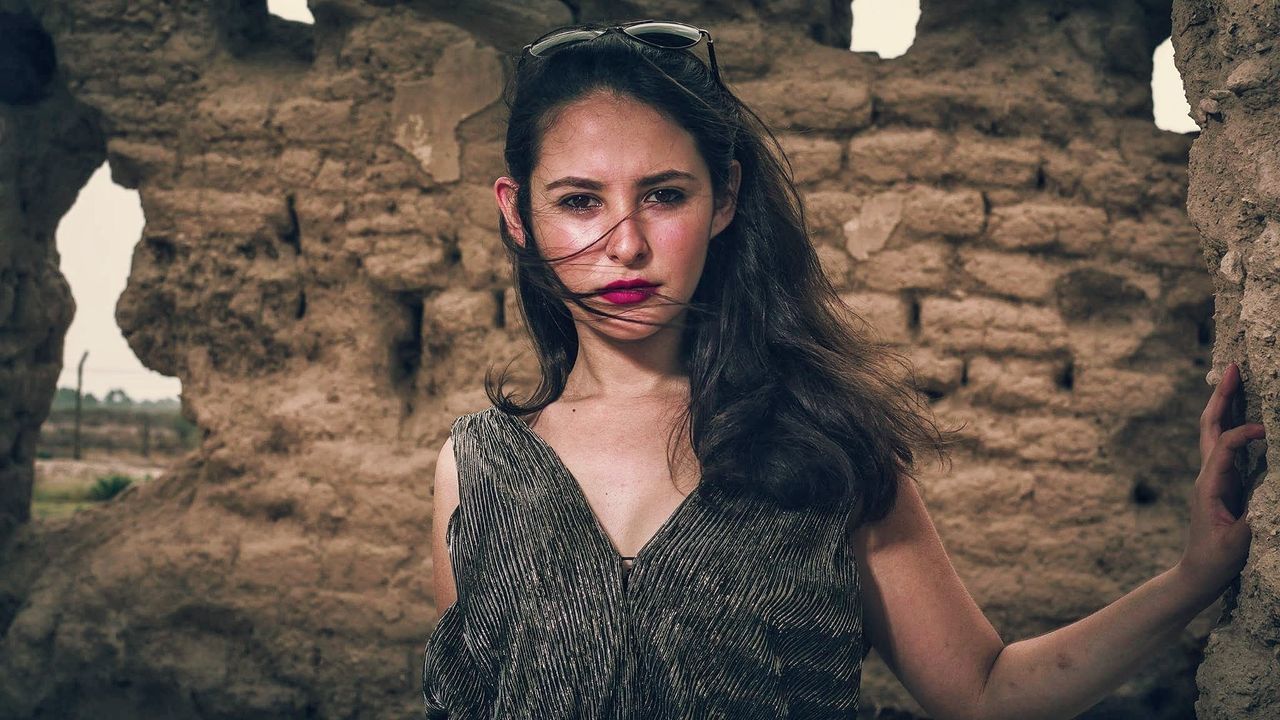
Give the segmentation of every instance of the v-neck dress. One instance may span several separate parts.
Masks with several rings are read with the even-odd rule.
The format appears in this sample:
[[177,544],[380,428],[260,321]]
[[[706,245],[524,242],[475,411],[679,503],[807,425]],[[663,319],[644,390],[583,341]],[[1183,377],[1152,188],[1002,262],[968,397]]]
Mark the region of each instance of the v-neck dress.
[[816,509],[786,510],[759,496],[699,483],[638,552],[628,570],[573,476],[550,445],[519,418],[493,407],[457,418],[450,427],[459,481],[459,505],[447,521],[446,538],[458,599],[445,609],[426,643],[422,688],[427,720],[513,718],[618,720],[855,718],[857,714],[862,664],[870,648],[864,641],[860,584],[854,557],[846,538],[852,502]]

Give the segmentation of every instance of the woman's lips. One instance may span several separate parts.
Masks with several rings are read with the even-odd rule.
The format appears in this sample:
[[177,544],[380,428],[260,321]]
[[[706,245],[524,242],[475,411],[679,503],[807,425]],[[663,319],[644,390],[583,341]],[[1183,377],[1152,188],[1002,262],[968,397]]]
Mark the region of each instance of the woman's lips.
[[612,303],[619,304],[631,304],[640,302],[648,298],[656,290],[656,286],[645,286],[626,289],[622,288],[613,289],[603,293],[599,296]]

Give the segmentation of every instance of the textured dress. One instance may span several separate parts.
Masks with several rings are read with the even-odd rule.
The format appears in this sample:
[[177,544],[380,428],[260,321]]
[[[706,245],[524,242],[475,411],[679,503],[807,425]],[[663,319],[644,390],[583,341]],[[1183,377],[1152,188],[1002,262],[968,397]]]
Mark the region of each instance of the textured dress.
[[870,647],[864,644],[860,585],[854,557],[845,537],[852,504],[845,502],[818,510],[785,510],[753,494],[730,491],[704,481],[688,494],[626,567],[576,481],[552,447],[519,418],[493,407],[457,418],[451,428],[459,485],[459,505],[447,522],[446,535],[458,600],[446,608],[426,643],[422,682],[426,718],[459,720],[504,718],[658,720],[683,718],[772,719],[855,718],[857,713],[862,664]]

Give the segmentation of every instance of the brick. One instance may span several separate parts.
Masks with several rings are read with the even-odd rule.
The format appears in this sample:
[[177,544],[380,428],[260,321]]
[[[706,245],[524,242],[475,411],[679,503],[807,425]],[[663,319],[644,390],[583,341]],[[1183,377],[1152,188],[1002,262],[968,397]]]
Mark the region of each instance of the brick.
[[845,242],[843,227],[850,219],[856,216],[863,201],[857,194],[840,191],[817,191],[802,194],[805,211],[806,222],[814,239],[823,241],[836,240],[842,247]]
[[872,253],[876,253],[884,248],[902,220],[905,202],[903,194],[898,192],[885,192],[868,198],[862,205],[857,215],[845,223],[843,227],[846,249],[853,258],[865,261]]
[[912,288],[940,290],[951,285],[951,269],[953,265],[954,250],[944,242],[920,242],[900,248],[882,250],[870,256],[867,260],[855,263],[851,277],[855,284],[874,290],[891,291]]
[[[207,141],[222,139],[244,138],[265,135],[264,126],[271,112],[271,102],[265,94],[246,93],[239,86],[227,85],[215,89],[203,98],[189,115],[186,126],[193,137],[199,137]],[[175,127],[183,124],[178,122]],[[128,104],[139,105],[135,102]],[[325,130],[332,131],[332,127]]]
[[296,97],[284,101],[278,106],[272,119],[272,125],[276,126],[283,137],[288,137],[293,142],[322,142],[333,141],[336,134],[340,136],[340,128],[350,126],[354,101],[349,100],[335,101],[321,101],[304,97]]
[[998,358],[979,355],[970,359],[968,366],[968,382],[969,390],[974,401],[1002,410],[1015,410],[1028,407],[1047,407],[1057,409],[1068,409],[1073,401],[1072,393],[1061,387],[1057,380],[1064,370],[1063,363],[1012,357]]
[[951,141],[947,136],[935,129],[886,128],[869,130],[852,138],[848,145],[849,165],[855,177],[879,183],[888,183],[905,179],[938,180],[945,171],[944,159]]
[[959,388],[964,370],[964,362],[961,358],[946,354],[934,348],[914,346],[908,356],[915,374],[917,387],[921,390],[938,394],[948,394]]
[[450,281],[447,271],[451,263],[447,249],[444,243],[435,238],[425,238],[417,232],[398,235],[381,236],[375,235],[368,238],[369,244],[362,257],[363,269],[368,278],[384,290],[419,292],[440,287]]
[[509,278],[511,270],[509,259],[497,229],[483,230],[471,225],[465,225],[459,230],[457,246],[460,256],[460,261],[469,286],[476,288],[484,287]]
[[1204,271],[1206,264],[1201,247],[1199,234],[1181,211],[1176,210],[1140,220],[1120,219],[1110,225],[1108,247],[1112,252],[1142,263]]
[[938,416],[949,425],[967,423],[960,434],[977,442],[980,448],[988,453],[1013,457],[1034,462],[1077,463],[1086,462],[1095,458],[1101,442],[1100,432],[1096,424],[1088,419],[1054,415],[1019,414],[1015,419],[1005,412],[956,403],[935,405]]
[[136,188],[145,180],[162,173],[173,173],[176,163],[176,154],[173,149],[157,143],[132,141],[117,137],[107,140],[107,154],[113,178],[126,187]]
[[998,245],[1007,249],[1032,249],[1053,248],[1067,253],[1080,254],[1091,254],[1102,250],[1106,240],[1107,217],[1105,212],[1098,208],[1054,201],[1032,201],[1016,205],[996,208],[992,213],[989,236]]
[[1155,330],[1155,320],[1141,314],[1137,314],[1125,320],[1113,320],[1106,322],[1088,322],[1068,325],[1067,342],[1072,355],[1079,358],[1088,358],[1090,363],[1101,365],[1121,364],[1129,359],[1147,340]]
[[866,321],[880,340],[895,344],[907,344],[912,340],[908,324],[908,307],[901,297],[894,294],[870,292],[847,292],[840,295],[841,299],[862,319]]
[[776,80],[752,80],[735,84],[735,93],[773,128],[840,130],[849,131],[867,127],[871,122],[871,96],[866,85],[841,77],[805,80],[798,77]]
[[1013,303],[986,297],[955,299],[940,297],[926,297],[921,302],[921,336],[925,341],[946,349],[967,351],[1008,352],[1029,355],[1049,353],[1066,348],[1066,329],[1060,316],[1051,308]]
[[1074,387],[1074,409],[1081,412],[1113,414],[1124,417],[1156,413],[1171,402],[1176,391],[1175,379],[1169,375],[1149,372],[1137,372],[1110,367],[1086,365],[1076,369]]
[[946,168],[948,173],[966,182],[981,186],[1036,187],[1041,161],[1038,140],[1020,138],[1000,139],[977,135],[967,135],[957,139],[954,147],[947,158]]
[[1131,208],[1140,206],[1147,182],[1145,177],[1141,174],[1114,149],[1099,147],[1078,136],[1070,142],[1065,150],[1047,146],[1043,150],[1045,161],[1043,166],[1047,187],[1062,195],[1079,196],[1102,207]]
[[925,186],[913,189],[908,195],[903,212],[904,225],[918,235],[937,235],[953,237],[975,237],[982,232],[986,220],[984,203],[981,193],[975,190],[947,191]]
[[423,307],[423,333],[438,337],[447,337],[473,330],[481,330],[495,327],[498,310],[498,300],[493,292],[486,290],[468,290],[446,289],[428,298]]
[[791,164],[795,182],[800,183],[815,182],[832,176],[839,172],[842,161],[843,145],[831,139],[794,134],[785,134],[777,138]]
[[1045,300],[1051,296],[1056,279],[1064,272],[1064,268],[1028,254],[998,252],[972,247],[961,247],[958,252],[962,269],[983,288],[999,294],[1026,300]]
[[319,171],[321,164],[321,158],[318,152],[306,149],[290,147],[284,150],[277,162],[278,174],[281,181],[287,185],[302,186],[309,184]]

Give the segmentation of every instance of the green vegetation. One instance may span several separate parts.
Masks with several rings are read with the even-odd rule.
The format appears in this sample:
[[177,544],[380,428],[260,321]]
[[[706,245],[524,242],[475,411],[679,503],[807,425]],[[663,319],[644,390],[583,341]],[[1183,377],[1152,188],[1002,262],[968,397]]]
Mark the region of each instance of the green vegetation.
[[[42,483],[39,478],[33,492],[32,513],[34,517],[44,519],[70,516],[82,508],[90,507],[111,500],[136,482],[136,478],[120,473],[113,473],[88,482],[51,481]],[[149,482],[153,477],[148,473],[140,482]]]
[[132,478],[119,474],[114,474],[106,477],[98,478],[89,491],[89,498],[95,501],[104,502],[110,500],[127,488],[132,484]]

